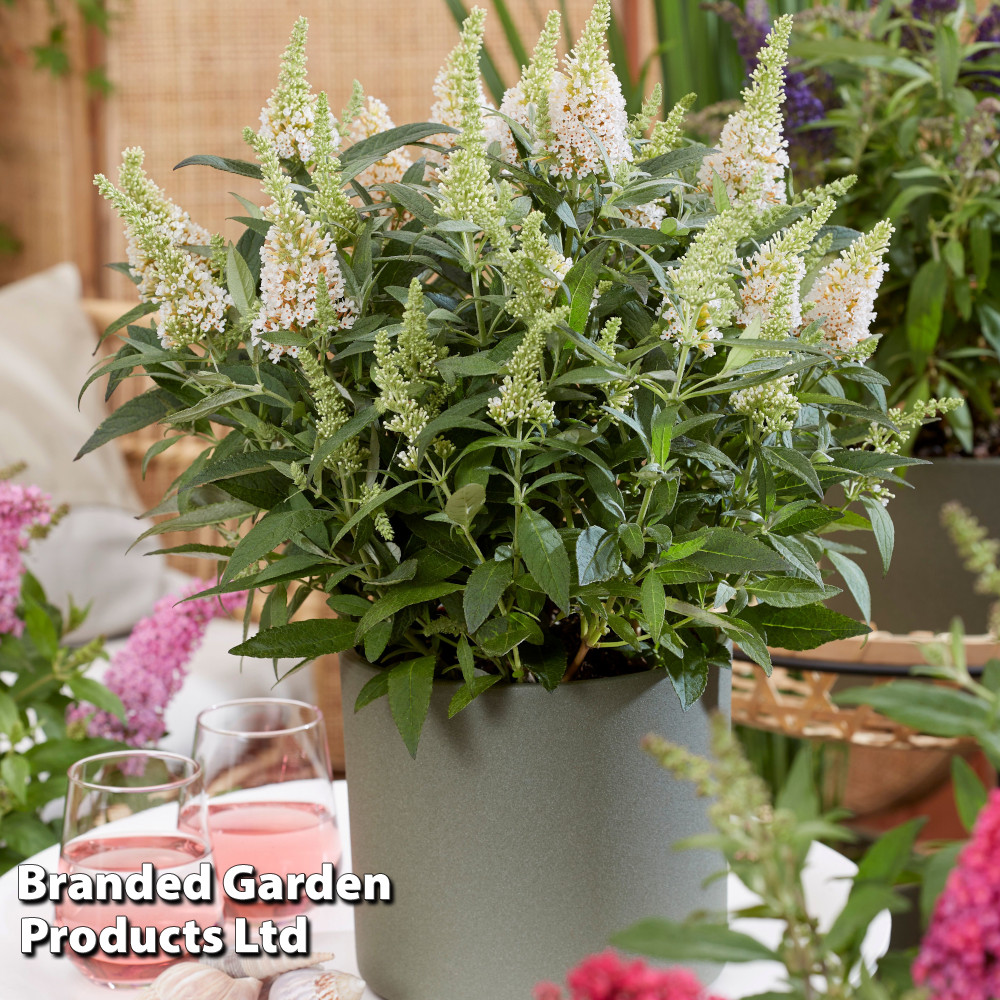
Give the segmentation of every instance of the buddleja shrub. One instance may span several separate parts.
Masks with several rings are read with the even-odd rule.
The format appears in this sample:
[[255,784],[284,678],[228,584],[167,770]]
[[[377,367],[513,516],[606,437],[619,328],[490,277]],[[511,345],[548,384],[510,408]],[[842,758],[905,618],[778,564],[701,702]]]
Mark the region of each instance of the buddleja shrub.
[[[657,667],[669,674],[685,707],[701,695],[711,666],[727,667],[733,641],[769,671],[767,643],[800,650],[868,629],[821,604],[838,590],[824,580],[824,559],[867,609],[867,584],[834,529],[873,529],[886,562],[893,544],[884,481],[896,482],[895,425],[886,414],[883,377],[867,368],[868,330],[890,228],[883,223],[866,235],[824,225],[844,184],[790,196],[779,121],[789,20],[779,20],[718,151],[691,144],[681,135],[687,100],[654,125],[658,95],[630,122],[604,46],[610,4],[600,0],[577,45],[558,68],[559,18],[552,13],[522,78],[495,112],[485,101],[477,73],[485,13],[475,10],[435,84],[431,122],[396,128],[383,103],[356,90],[340,121],[305,80],[305,21],[297,25],[260,129],[244,133],[257,164],[202,155],[186,161],[261,178],[266,206],[243,201],[245,232],[234,247],[195,225],[143,172],[141,150],[126,150],[117,186],[100,176],[97,183],[126,223],[130,273],[144,302],[109,332],[127,326],[121,350],[92,377],[149,374],[156,387],[118,408],[82,450],[158,420],[168,429],[154,454],[193,434],[205,449],[175,485],[155,532],[220,526],[228,545],[181,547],[220,560],[218,585],[205,592],[265,591],[261,632],[233,650],[243,656],[308,658],[354,648],[382,669],[362,692],[359,707],[386,694],[406,744],[414,753],[435,678],[458,680],[452,715],[499,681],[537,682],[550,689],[569,678]],[[336,618],[292,621],[310,591],[323,593]],[[860,384],[866,403],[847,401],[845,383]],[[155,328],[127,324],[158,310]]]

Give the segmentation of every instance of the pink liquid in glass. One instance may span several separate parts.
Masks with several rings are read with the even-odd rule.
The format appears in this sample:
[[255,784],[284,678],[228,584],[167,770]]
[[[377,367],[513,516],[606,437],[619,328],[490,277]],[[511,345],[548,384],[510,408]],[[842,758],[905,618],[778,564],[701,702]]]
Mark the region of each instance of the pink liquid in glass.
[[[323,862],[338,864],[341,853],[340,837],[335,819],[324,806],[314,803],[274,801],[270,802],[250,801],[208,805],[208,826],[216,868],[220,881],[228,868],[237,865],[252,865],[258,874],[275,874],[283,878],[292,873],[319,874]],[[303,912],[311,905],[308,899],[292,902],[237,902],[222,894],[226,915],[232,917],[243,916],[258,922],[265,919],[285,920]],[[185,830],[185,816],[182,812],[180,827]]]
[[[92,877],[99,872],[114,872],[125,875],[140,871],[144,862],[152,862],[157,874],[170,870],[182,878],[198,871],[199,864],[212,858],[201,839],[177,833],[78,839],[64,847],[58,871],[70,874],[84,873]],[[156,934],[166,927],[182,927],[188,919],[203,928],[221,923],[222,913],[219,890],[217,884],[213,902],[192,902],[181,896],[179,903],[121,901],[117,902],[82,902],[64,898],[55,905],[55,923],[73,928],[85,925],[98,933],[106,927],[114,927],[118,915],[124,915],[132,928],[156,928]],[[186,951],[178,956],[155,954],[107,954],[98,949],[90,956],[82,956],[67,948],[66,953],[88,978],[111,987],[142,985],[150,982],[171,965],[193,959]],[[184,937],[178,935],[170,939],[184,948]]]

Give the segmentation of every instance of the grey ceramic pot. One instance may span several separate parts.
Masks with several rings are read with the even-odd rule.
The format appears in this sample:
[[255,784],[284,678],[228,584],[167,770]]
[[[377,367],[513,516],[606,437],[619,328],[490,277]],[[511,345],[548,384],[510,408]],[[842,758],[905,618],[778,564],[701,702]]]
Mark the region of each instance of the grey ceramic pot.
[[570,683],[550,693],[536,685],[496,685],[450,721],[446,710],[457,684],[436,682],[416,761],[410,758],[394,726],[385,698],[354,714],[355,699],[374,669],[350,653],[341,656],[353,866],[356,873],[386,873],[393,882],[392,904],[361,904],[354,910],[360,973],[384,1000],[527,1000],[540,979],[562,980],[567,970],[588,954],[606,948],[609,936],[650,915],[681,919],[696,909],[725,909],[725,879],[702,883],[724,867],[721,856],[704,850],[673,851],[675,841],[709,829],[705,802],[696,798],[689,784],[676,781],[639,750],[639,739],[652,730],[706,755],[710,711],[729,712],[730,674],[715,674],[704,699],[684,714],[669,681],[660,672]]
[[[879,629],[899,634],[917,630],[946,631],[954,617],[963,617],[968,634],[985,633],[991,599],[974,591],[974,575],[965,570],[955,548],[939,521],[942,504],[954,499],[964,504],[996,537],[1000,532],[1000,459],[964,459],[938,459],[928,465],[909,468],[905,478],[914,488],[890,487],[896,495],[888,507],[895,526],[895,547],[889,572],[884,578],[873,538],[862,539],[860,543],[869,550],[866,556],[857,557],[871,584],[872,619]],[[856,617],[858,609],[846,591],[828,603],[837,610]]]

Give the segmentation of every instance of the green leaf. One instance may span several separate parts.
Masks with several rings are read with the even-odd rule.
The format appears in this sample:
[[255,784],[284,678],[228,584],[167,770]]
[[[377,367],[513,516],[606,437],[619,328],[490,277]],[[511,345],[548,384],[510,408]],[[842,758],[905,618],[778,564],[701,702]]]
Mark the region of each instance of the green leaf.
[[643,580],[641,586],[641,604],[644,621],[654,642],[658,644],[663,628],[666,610],[666,595],[664,585],[655,573],[649,573]]
[[864,883],[855,885],[846,904],[825,937],[824,945],[827,950],[839,953],[855,949],[876,916],[884,910],[897,911],[904,910],[909,906],[890,886],[879,884]]
[[570,563],[561,538],[556,530],[541,513],[524,506],[520,512],[516,538],[519,551],[530,574],[543,590],[562,611],[569,613]]
[[391,619],[380,623],[372,628],[366,635],[364,641],[365,658],[371,663],[377,663],[385,650],[391,637],[393,629],[393,624]]
[[227,251],[226,272],[227,286],[234,303],[241,316],[246,316],[251,312],[256,296],[256,283],[246,262],[232,245]]
[[261,179],[262,175],[260,167],[255,164],[240,160],[222,157],[210,154],[199,154],[184,159],[172,169],[176,170],[191,165],[207,165],[215,169],[236,174],[240,176],[257,179]]
[[331,551],[343,537],[360,522],[375,512],[396,495],[412,487],[413,483],[409,482],[404,482],[390,489],[379,493],[360,507],[338,531],[330,545]]
[[966,693],[929,682],[913,680],[900,680],[873,687],[851,688],[837,694],[834,700],[839,704],[866,704],[886,716],[929,735],[948,737],[973,736],[989,723],[989,709],[982,701]]
[[685,712],[703,695],[707,686],[709,665],[704,656],[699,654],[693,657],[685,656],[684,660],[674,657],[666,657],[666,665],[670,680]]
[[337,430],[334,434],[327,438],[318,439],[316,445],[309,469],[309,477],[315,482],[322,473],[327,461],[343,443],[353,438],[377,419],[377,409],[373,406],[369,406],[352,417]]
[[924,924],[929,923],[937,900],[944,888],[948,877],[956,865],[960,852],[965,846],[964,841],[945,846],[932,856],[923,871],[923,878],[920,890],[920,908]]
[[726,925],[702,923],[678,923],[659,918],[650,918],[639,922],[628,929],[612,936],[610,943],[619,948],[657,959],[682,962],[701,961],[720,963],[730,962],[777,961],[778,957],[773,951],[750,936],[730,929]]
[[499,561],[487,561],[474,568],[468,578],[463,596],[463,608],[467,626],[471,632],[477,631],[497,605],[504,592],[511,582],[513,574],[513,566],[510,560]]
[[985,218],[977,218],[971,222],[969,229],[970,247],[973,267],[977,282],[982,287],[986,286],[990,274],[992,253],[992,234],[990,225]]
[[678,412],[676,407],[668,407],[657,412],[652,421],[650,436],[652,448],[652,457],[653,461],[664,468],[669,458],[672,433]]
[[910,348],[919,355],[928,356],[933,352],[940,334],[947,283],[946,267],[943,261],[931,259],[924,262],[910,283],[906,315],[906,332]]
[[814,583],[812,581],[788,577],[770,577],[747,585],[748,593],[762,603],[778,607],[797,607],[817,603],[828,599],[840,592],[839,588]]
[[881,836],[868,850],[859,863],[855,882],[877,881],[889,884],[896,882],[906,869],[910,861],[917,835],[926,822],[926,817],[918,817],[899,825]]
[[561,682],[567,669],[567,654],[564,644],[554,636],[548,633],[542,645],[526,645],[520,650],[522,664],[536,677],[547,691],[553,691]]
[[854,562],[846,556],[832,549],[828,549],[826,554],[846,584],[849,591],[857,604],[865,622],[871,621],[871,612],[870,591],[867,579],[862,569]]
[[770,543],[788,562],[796,570],[808,579],[819,585],[823,585],[823,579],[814,556],[802,541],[792,536],[780,536],[772,533],[768,539]]
[[706,155],[717,150],[701,144],[695,143],[648,160],[641,164],[641,169],[653,178],[660,178],[700,164]]
[[590,313],[594,293],[607,249],[607,243],[601,243],[573,265],[566,277],[565,282],[572,295],[569,326],[578,333],[582,334],[585,330]]
[[456,129],[437,123],[414,123],[386,130],[363,140],[339,154],[342,179],[347,182],[398,148],[419,142],[432,136],[444,133],[457,133]]
[[478,696],[503,678],[498,674],[486,674],[474,677],[462,685],[450,701],[448,711],[448,718],[452,718],[466,707]]
[[756,539],[736,530],[718,527],[705,529],[697,533],[697,539],[705,539],[704,544],[687,558],[692,562],[716,573],[739,574],[750,572],[775,572],[789,569],[787,563],[772,549]]
[[977,307],[977,315],[984,338],[992,348],[995,354],[1000,358],[1000,309],[982,301]]
[[380,670],[363,685],[355,702],[354,711],[356,713],[369,704],[388,694],[389,676],[389,670]]
[[542,633],[537,624],[526,615],[515,613],[511,615],[489,619],[476,631],[475,638],[478,645],[486,655],[493,657],[503,656],[513,648],[526,640],[542,641]]
[[106,327],[101,336],[99,342],[103,343],[105,339],[119,330],[132,324],[143,317],[159,310],[159,303],[146,301],[138,304],[119,317]]
[[302,457],[302,452],[291,449],[275,449],[258,451],[240,452],[219,458],[211,457],[194,477],[185,482],[180,492],[187,491],[206,484],[219,482],[231,478],[257,473],[266,472],[273,468],[272,461],[293,461]]
[[951,772],[957,810],[963,826],[971,833],[975,824],[976,819],[987,800],[987,791],[980,778],[964,758],[956,755],[951,760]]
[[459,664],[464,680],[468,685],[474,677],[475,661],[474,657],[466,635],[460,636],[457,648],[457,656]]
[[18,710],[17,705],[11,697],[0,689],[0,732],[9,737],[20,725],[20,714]]
[[52,618],[48,609],[34,600],[25,600],[25,608],[24,617],[27,635],[43,657],[48,661],[54,660],[58,654],[60,637],[56,622]]
[[884,574],[888,572],[894,546],[894,525],[885,507],[876,499],[869,497],[864,497],[862,502],[868,514],[876,540],[881,557]]
[[486,494],[483,486],[475,482],[471,482],[456,490],[447,501],[445,508],[445,514],[456,525],[468,529],[479,510],[484,506]]
[[808,485],[821,499],[824,493],[816,470],[805,455],[790,448],[771,446],[762,449],[765,456],[775,465]]
[[463,588],[461,583],[435,582],[428,584],[413,584],[397,586],[387,595],[375,602],[357,625],[356,634],[358,643],[362,642],[366,632],[376,624],[392,616],[404,608],[427,601],[438,599]]
[[162,389],[154,388],[133,399],[128,400],[106,418],[98,427],[76,455],[78,459],[106,443],[121,436],[144,428],[161,420],[175,408],[175,400]]
[[811,649],[833,640],[868,634],[871,630],[865,625],[819,604],[800,607],[778,608],[762,605],[746,608],[739,618],[761,633],[768,645],[798,651]]
[[331,653],[340,653],[355,646],[356,623],[346,619],[309,619],[263,630],[230,650],[231,655],[258,658],[284,658],[311,659]]
[[594,524],[583,530],[577,538],[576,549],[576,558],[578,570],[578,581],[581,586],[611,579],[621,570],[622,561],[617,542],[617,536]]
[[740,618],[724,619],[722,627],[724,634],[730,639],[738,643],[745,653],[764,670],[766,675],[770,677],[772,670],[772,661],[764,639],[752,625]]
[[775,808],[790,811],[801,824],[816,820],[820,817],[820,804],[817,792],[814,770],[814,755],[812,745],[807,743],[796,755],[789,773],[775,801]]
[[642,557],[645,547],[641,528],[637,524],[629,523],[624,523],[619,525],[618,531],[619,537],[630,554],[637,559]]
[[221,578],[223,583],[231,581],[249,567],[254,565],[278,547],[309,527],[322,523],[333,515],[331,511],[313,508],[295,510],[275,509],[270,511],[238,542],[226,566]]
[[77,701],[90,703],[98,708],[111,714],[124,721],[127,713],[119,696],[97,681],[83,676],[68,678],[67,683]]
[[0,762],[0,773],[7,788],[19,803],[24,804],[26,797],[28,783],[31,773],[31,766],[25,757],[18,753],[11,751],[6,754]]
[[149,536],[216,525],[235,518],[241,518],[256,512],[257,508],[238,500],[231,500],[195,507],[176,517],[159,522],[144,532],[137,541]]
[[1,830],[3,839],[9,847],[28,857],[58,843],[59,837],[53,830],[34,815],[20,812],[9,814],[3,817]]
[[243,386],[226,389],[209,394],[192,406],[170,413],[165,420],[173,424],[188,424],[219,413],[232,404],[241,400],[256,396],[260,393],[256,387]]
[[435,660],[434,656],[425,656],[393,667],[388,673],[388,697],[392,716],[411,756],[415,759],[420,736],[429,708],[434,676]]

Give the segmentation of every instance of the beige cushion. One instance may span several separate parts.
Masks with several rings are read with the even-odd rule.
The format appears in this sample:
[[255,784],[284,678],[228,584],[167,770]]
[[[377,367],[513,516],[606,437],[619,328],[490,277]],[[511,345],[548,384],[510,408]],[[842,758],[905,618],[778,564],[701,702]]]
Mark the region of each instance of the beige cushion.
[[37,483],[59,502],[118,506],[136,512],[142,509],[131,483],[123,457],[113,443],[105,446],[74,463],[74,455],[107,414],[100,385],[92,386],[77,407],[77,395],[94,361],[95,331],[80,305],[80,277],[74,265],[66,263],[0,289],[0,351],[5,362],[0,367],[0,467],[23,461],[29,465],[21,480]]

